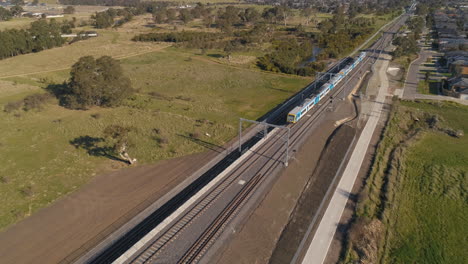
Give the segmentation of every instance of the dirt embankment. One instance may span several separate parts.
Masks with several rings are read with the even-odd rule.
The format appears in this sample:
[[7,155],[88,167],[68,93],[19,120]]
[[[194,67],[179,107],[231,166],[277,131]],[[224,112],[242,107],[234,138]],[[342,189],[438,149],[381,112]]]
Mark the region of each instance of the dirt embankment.
[[346,154],[349,145],[351,144],[356,133],[356,129],[346,124],[338,127],[328,140],[326,146],[322,152],[317,166],[310,176],[309,180],[303,191],[298,203],[293,212],[286,227],[283,231],[270,260],[270,264],[290,263],[294,256],[308,228],[319,208],[322,200],[326,193],[328,188],[332,182]]

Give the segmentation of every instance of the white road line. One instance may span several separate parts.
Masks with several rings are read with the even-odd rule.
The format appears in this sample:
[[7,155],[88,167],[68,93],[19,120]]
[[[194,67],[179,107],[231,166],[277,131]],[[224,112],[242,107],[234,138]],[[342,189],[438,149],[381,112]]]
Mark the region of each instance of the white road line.
[[[125,262],[130,258],[147,243],[166,227],[174,220],[182,214],[185,210],[191,206],[212,187],[220,181],[225,177],[238,165],[242,162],[253,153],[265,142],[268,140],[261,140],[251,148],[243,155],[234,162],[227,168],[199,191],[187,201],[168,217],[147,234],[140,240],[117,259],[113,263],[117,264],[121,264]],[[277,131],[277,127],[268,133],[265,139],[267,139],[273,135]]]

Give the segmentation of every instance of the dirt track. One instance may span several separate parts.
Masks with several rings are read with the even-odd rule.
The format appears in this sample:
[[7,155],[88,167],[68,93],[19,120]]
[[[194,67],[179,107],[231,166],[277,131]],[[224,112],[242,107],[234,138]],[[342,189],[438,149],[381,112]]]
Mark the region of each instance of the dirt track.
[[215,152],[207,152],[160,162],[158,164],[127,169],[99,176],[78,191],[69,195],[21,222],[0,233],[0,255],[2,264],[11,263],[58,263],[84,244],[91,245],[99,241],[99,234],[107,234],[125,222],[130,218],[146,207],[148,203],[156,200],[186,178],[194,168],[198,168],[218,153]]
[[325,196],[328,187],[332,182],[347,151],[347,148],[351,143],[356,133],[355,128],[347,125],[341,125],[329,139],[326,147],[321,155],[318,165],[312,174],[309,181],[304,189],[302,194],[286,228],[284,229],[273,253],[270,262],[272,264],[290,263],[292,260],[307,230],[319,207],[322,200]]

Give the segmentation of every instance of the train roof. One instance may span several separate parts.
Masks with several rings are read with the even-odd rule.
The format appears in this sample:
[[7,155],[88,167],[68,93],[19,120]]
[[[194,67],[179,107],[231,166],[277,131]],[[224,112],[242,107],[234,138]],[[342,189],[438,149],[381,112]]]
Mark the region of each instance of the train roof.
[[291,114],[295,115],[302,110],[303,107],[299,106],[297,106],[288,113]]

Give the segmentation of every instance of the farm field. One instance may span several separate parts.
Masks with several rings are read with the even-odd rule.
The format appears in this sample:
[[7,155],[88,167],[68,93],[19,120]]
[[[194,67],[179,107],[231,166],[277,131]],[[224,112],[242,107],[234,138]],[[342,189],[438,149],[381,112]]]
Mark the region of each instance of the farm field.
[[[0,160],[5,161],[0,170],[0,208],[0,229],[5,228],[86,183],[96,174],[126,166],[122,161],[110,159],[92,147],[94,142],[99,141],[107,124],[118,124],[130,127],[131,144],[129,154],[143,164],[203,151],[206,149],[188,136],[194,133],[199,140],[218,145],[223,144],[236,135],[238,117],[256,119],[306,85],[311,80],[294,76],[279,75],[239,68],[213,62],[208,55],[202,56],[163,44],[131,42],[132,33],[127,33],[127,27],[116,30],[100,30],[100,37],[37,53],[19,56],[0,61],[0,105],[2,109],[7,103],[22,100],[25,96],[35,93],[45,93],[48,86],[59,85],[69,78],[69,68],[80,56],[91,55],[96,56],[109,55],[120,59],[125,73],[130,78],[137,93],[122,106],[115,108],[93,108],[87,111],[71,110],[58,106],[56,99],[52,99],[39,111],[34,110],[28,111],[19,110],[12,113],[0,112]],[[136,26],[129,23],[128,27]]]
[[[371,173],[359,201],[357,211],[357,222],[351,230],[351,238],[345,264],[357,259],[359,255],[376,260],[380,259],[382,263],[464,263],[468,257],[466,250],[465,235],[468,231],[466,224],[468,189],[468,136],[454,136],[455,132],[468,131],[468,107],[450,103],[426,102],[400,102],[393,111],[387,128],[378,149]],[[367,253],[357,253],[364,249],[368,249]],[[379,245],[372,250],[373,245]]]

